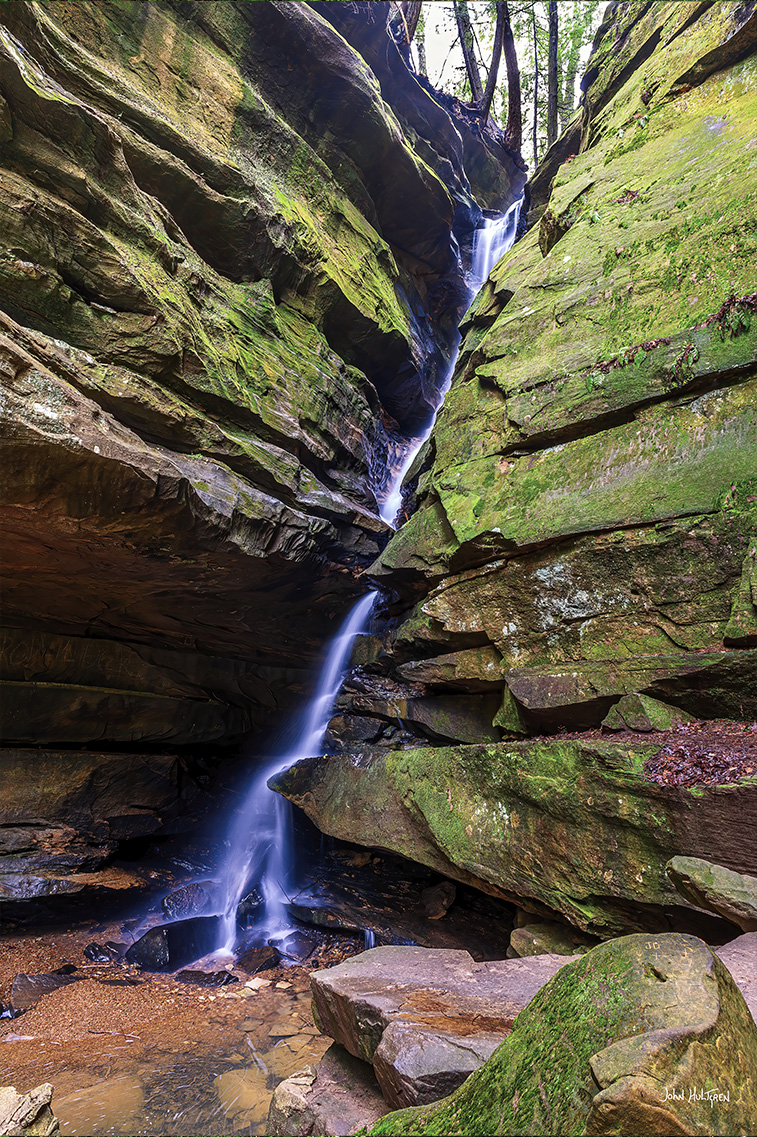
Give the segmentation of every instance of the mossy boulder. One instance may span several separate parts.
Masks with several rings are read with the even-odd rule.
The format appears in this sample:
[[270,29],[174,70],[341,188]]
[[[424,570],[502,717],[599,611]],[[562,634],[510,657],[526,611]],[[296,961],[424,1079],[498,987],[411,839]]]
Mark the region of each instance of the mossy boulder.
[[693,717],[656,699],[640,694],[633,694],[622,697],[610,710],[602,722],[602,726],[606,729],[615,731],[628,729],[640,732],[663,731],[688,722],[693,721]]
[[667,874],[678,891],[689,901],[699,907],[712,911],[735,924],[745,932],[757,932],[757,876],[740,874],[700,858],[678,856],[671,859],[666,866]]
[[545,954],[569,955],[580,954],[586,951],[595,941],[567,925],[552,922],[529,923],[513,929],[508,950],[508,957],[521,957]]
[[669,933],[655,938],[636,934],[603,944],[559,971],[516,1019],[512,1032],[480,1070],[471,1075],[457,1091],[439,1103],[386,1115],[369,1132],[374,1135],[449,1134],[632,1134],[636,1137],[655,1134],[724,1135],[752,1132],[757,1118],[757,1028],[729,972],[700,939]]

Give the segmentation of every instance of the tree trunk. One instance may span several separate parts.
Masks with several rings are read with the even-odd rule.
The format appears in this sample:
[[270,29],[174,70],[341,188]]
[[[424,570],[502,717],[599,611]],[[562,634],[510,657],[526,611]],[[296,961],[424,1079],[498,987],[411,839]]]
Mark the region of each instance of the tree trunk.
[[418,54],[419,71],[421,75],[428,76],[425,39],[425,21],[421,19],[416,30],[415,40]]
[[572,117],[575,107],[575,90],[579,59],[577,54],[570,57],[565,77],[560,110],[560,129],[564,130]]
[[496,23],[492,55],[486,87],[480,107],[482,119],[485,123],[488,119],[497,82],[503,43],[505,20],[507,16],[507,1],[499,0],[496,4]]
[[534,171],[538,165],[538,81],[539,77],[538,60],[538,48],[537,29],[536,8],[535,1],[532,5],[532,19],[534,50],[534,104],[533,127],[533,141]]
[[547,148],[557,139],[558,118],[558,72],[557,68],[558,52],[558,19],[557,0],[549,0],[549,35],[548,58],[548,96],[547,119]]
[[478,67],[475,57],[473,34],[468,7],[466,0],[454,0],[454,7],[459,37],[463,53],[473,103],[480,106],[483,98],[483,90]]
[[407,0],[402,3],[402,8],[405,19],[408,37],[408,45],[412,42],[415,36],[422,7],[422,0]]
[[502,5],[504,12],[503,43],[507,73],[508,91],[508,112],[506,128],[506,142],[511,149],[519,153],[522,145],[522,116],[520,75],[514,38],[510,21],[510,17],[508,4],[506,0]]

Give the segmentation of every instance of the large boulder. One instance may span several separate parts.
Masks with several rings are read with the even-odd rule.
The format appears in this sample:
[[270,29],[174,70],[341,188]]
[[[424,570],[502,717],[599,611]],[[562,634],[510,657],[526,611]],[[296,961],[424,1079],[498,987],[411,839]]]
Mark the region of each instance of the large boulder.
[[390,541],[372,572],[393,593],[399,624],[379,665],[387,673],[424,682],[426,699],[448,699],[453,686],[476,676],[475,651],[494,659],[488,690],[499,693],[501,708],[493,723],[505,736],[597,727],[617,705],[607,725],[622,727],[627,712],[638,722],[679,716],[757,718],[754,647],[757,642],[757,496],[756,391],[757,334],[753,231],[757,220],[752,145],[757,123],[753,91],[757,69],[757,11],[750,5],[685,3],[611,4],[588,67],[583,107],[564,137],[551,149],[531,188],[530,230],[496,266],[464,321],[461,355],[417,484],[418,509]]
[[757,932],[757,877],[734,872],[721,866],[699,858],[678,856],[671,859],[666,866],[667,874],[678,891],[691,903],[711,911],[735,924],[746,932]]
[[675,855],[702,856],[741,872],[757,873],[757,783],[753,775],[724,786],[682,786],[658,784],[645,777],[645,764],[657,755],[661,743],[592,739],[580,740],[536,740],[485,745],[411,749],[394,752],[365,748],[356,755],[305,759],[269,783],[302,808],[325,833],[358,843],[389,849],[434,868],[446,876],[500,896],[547,918],[558,912],[579,929],[602,938],[634,930],[695,930],[722,943],[734,926],[709,917],[678,894],[665,873],[666,863]]
[[357,1057],[372,1064],[386,1102],[393,1107],[437,1100],[453,1090],[490,1055],[512,1026],[515,1017],[547,981],[567,962],[564,956],[545,955],[533,958],[476,963],[466,951],[409,947],[378,947],[325,971],[314,972],[311,978],[314,1014],[319,1028]]
[[705,1137],[754,1132],[757,1115],[757,1028],[731,975],[700,939],[669,933],[658,937],[635,935],[604,943],[557,973],[517,1019],[512,1032],[482,1068],[470,1076],[460,1089],[439,1103],[387,1115],[369,1132],[383,1135],[508,1133],[513,1135],[632,1134],[636,1137],[676,1134]]

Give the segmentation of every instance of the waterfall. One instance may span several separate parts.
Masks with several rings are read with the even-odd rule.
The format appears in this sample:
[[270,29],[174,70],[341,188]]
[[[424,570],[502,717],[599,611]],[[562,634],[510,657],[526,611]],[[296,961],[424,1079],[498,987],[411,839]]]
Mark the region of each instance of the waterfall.
[[322,742],[355,638],[364,629],[377,595],[374,590],[360,599],[354,606],[330,644],[313,698],[302,713],[301,724],[296,741],[287,751],[257,774],[246,796],[229,836],[229,849],[220,873],[225,890],[221,927],[221,948],[232,951],[237,934],[236,913],[239,902],[249,889],[259,890],[265,905],[265,914],[259,926],[266,938],[284,930],[289,924],[285,911],[287,874],[291,860],[291,838],[287,824],[289,802],[268,788],[268,779],[304,758],[317,754]]
[[[286,752],[257,773],[228,836],[228,852],[220,870],[223,907],[218,950],[232,952],[237,938],[237,909],[241,900],[250,893],[257,893],[262,915],[254,921],[259,935],[267,939],[284,931],[290,926],[286,911],[287,878],[292,860],[291,835],[288,825],[290,804],[266,785],[270,777],[319,752],[349,659],[354,639],[364,630],[378,593],[370,592],[355,604],[328,648],[313,698],[302,713],[297,739]],[[493,266],[513,243],[521,205],[520,200],[503,215],[483,218],[482,224],[475,230],[471,250],[471,267],[465,278],[471,301]],[[406,451],[379,514],[386,523],[393,526],[402,502],[401,485],[421,446],[431,434],[433,419],[425,432],[407,442]],[[452,347],[450,361],[439,387],[437,413],[451,382],[459,345],[459,335]],[[372,933],[366,933],[366,948],[373,945]]]
[[521,198],[513,204],[505,214],[492,217],[484,216],[482,224],[475,230],[472,244],[470,272],[467,279],[467,283],[473,294],[477,293],[487,279],[491,270],[497,262],[514,243],[523,199]]
[[[470,303],[488,277],[492,268],[514,242],[523,198],[513,204],[506,213],[488,217],[483,215],[481,223],[474,231],[471,249],[471,266],[465,278]],[[381,505],[380,516],[389,525],[396,527],[395,523],[402,504],[402,484],[421,447],[431,435],[436,416],[450,387],[459,349],[460,338],[459,334],[451,346],[450,360],[439,386],[437,404],[434,415],[425,432],[407,442],[405,453],[390,491]]]

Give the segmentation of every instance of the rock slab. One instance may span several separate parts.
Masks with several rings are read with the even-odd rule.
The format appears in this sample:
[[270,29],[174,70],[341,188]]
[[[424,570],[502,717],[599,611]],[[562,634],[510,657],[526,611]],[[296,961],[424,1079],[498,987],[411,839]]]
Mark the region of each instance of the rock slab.
[[676,856],[666,864],[667,874],[678,891],[690,902],[700,907],[713,912],[737,925],[745,932],[757,931],[757,877],[735,872],[700,858]]
[[451,1096],[433,1105],[407,1109],[385,1116],[370,1132],[383,1135],[508,1133],[538,1135],[569,1134],[698,1135],[754,1133],[757,1114],[757,1029],[740,992],[724,965],[700,939],[675,933],[658,936],[634,935],[603,943],[558,972],[536,996],[492,1057]]
[[547,981],[568,961],[564,956],[545,955],[523,959],[476,963],[467,951],[390,946],[373,949],[328,970],[311,975],[314,1015],[319,1028],[357,1057],[372,1063],[386,1101],[392,1106],[438,1100],[475,1070],[512,1028],[513,1020]]
[[698,856],[727,866],[740,873],[757,873],[757,779],[748,775],[729,785],[694,787],[657,784],[645,776],[645,763],[660,753],[660,743],[643,739],[545,739],[472,746],[428,747],[391,752],[365,746],[356,754],[303,759],[268,783],[303,809],[322,832],[367,846],[383,847],[422,863],[450,878],[513,902],[548,920],[557,912],[578,929],[601,939],[634,931],[685,931],[711,938],[706,916],[678,894],[664,873],[666,863],[674,856]]

